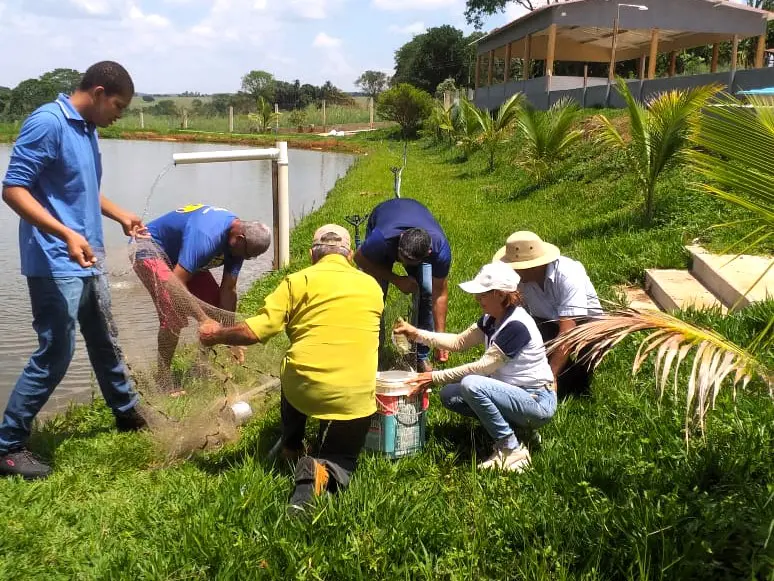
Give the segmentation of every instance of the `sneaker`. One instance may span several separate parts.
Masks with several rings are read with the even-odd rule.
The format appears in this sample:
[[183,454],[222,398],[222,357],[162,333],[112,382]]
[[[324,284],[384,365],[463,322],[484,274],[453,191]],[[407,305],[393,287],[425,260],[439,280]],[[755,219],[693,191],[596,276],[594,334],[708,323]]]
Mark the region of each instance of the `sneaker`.
[[114,412],[116,427],[119,432],[134,432],[144,430],[148,428],[148,424],[146,419],[138,410],[136,406],[125,412],[119,413]]
[[429,359],[422,359],[417,361],[417,373],[433,372],[433,368],[432,364]]
[[31,480],[44,478],[50,475],[51,471],[51,467],[41,462],[30,452],[26,449],[22,449],[0,456],[0,475],[7,476],[12,476],[17,475],[21,476],[26,480]]
[[310,456],[305,456],[298,461],[295,471],[295,488],[289,502],[289,512],[292,514],[299,514],[304,512],[307,507],[311,505],[314,499],[326,492],[329,480],[329,474],[326,468],[320,463]]
[[531,459],[529,451],[522,445],[514,449],[504,448],[496,448],[491,456],[486,460],[480,463],[478,467],[482,469],[489,469],[493,468],[508,471],[522,472],[530,465]]

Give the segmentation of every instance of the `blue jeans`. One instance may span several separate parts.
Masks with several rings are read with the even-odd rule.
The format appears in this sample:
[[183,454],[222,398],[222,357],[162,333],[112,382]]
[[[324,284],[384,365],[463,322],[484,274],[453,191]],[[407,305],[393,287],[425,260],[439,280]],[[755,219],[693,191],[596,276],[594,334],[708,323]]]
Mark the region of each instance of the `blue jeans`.
[[[405,269],[408,275],[416,281],[420,290],[418,300],[415,298],[414,308],[416,311],[416,321],[411,321],[420,329],[434,331],[434,323],[432,305],[432,266],[428,263],[423,263],[417,266],[406,266]],[[417,343],[417,360],[425,360],[429,359],[430,351],[430,347]],[[389,283],[385,281],[379,281],[384,294],[384,300],[386,301]]]
[[116,413],[126,412],[137,404],[138,398],[128,379],[127,372],[117,340],[117,331],[110,314],[111,303],[108,282],[106,276],[54,278],[31,277],[27,279],[33,317],[33,327],[38,335],[39,346],[28,361],[12,392],[0,426],[0,455],[23,447],[30,434],[32,422],[63,378],[73,357],[75,346],[75,323],[78,321],[99,386],[108,406]]
[[527,389],[516,386],[488,377],[476,375],[471,375],[463,378],[461,383],[448,385],[441,389],[440,396],[443,404],[447,409],[466,416],[478,419],[491,437],[496,441],[514,435],[513,426],[520,428],[534,429],[546,424],[553,416],[557,407],[557,399],[556,392],[545,388]]

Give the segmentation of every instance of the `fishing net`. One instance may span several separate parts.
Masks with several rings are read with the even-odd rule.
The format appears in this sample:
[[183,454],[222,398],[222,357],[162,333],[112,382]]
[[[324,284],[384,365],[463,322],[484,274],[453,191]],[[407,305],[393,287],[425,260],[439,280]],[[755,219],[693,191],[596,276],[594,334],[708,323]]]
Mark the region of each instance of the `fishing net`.
[[196,273],[186,285],[173,272],[174,266],[160,247],[151,238],[137,238],[128,245],[130,272],[119,282],[124,286],[120,301],[114,300],[111,317],[118,330],[125,360],[138,392],[154,438],[170,458],[186,456],[193,452],[222,445],[238,436],[237,427],[247,418],[243,405],[233,405],[248,401],[254,412],[259,412],[264,402],[278,386],[277,373],[283,347],[274,343],[243,348],[232,348],[224,346],[202,347],[197,339],[200,321],[211,319],[228,326],[241,322],[245,317],[213,305],[219,302],[219,286],[214,275],[208,271]]

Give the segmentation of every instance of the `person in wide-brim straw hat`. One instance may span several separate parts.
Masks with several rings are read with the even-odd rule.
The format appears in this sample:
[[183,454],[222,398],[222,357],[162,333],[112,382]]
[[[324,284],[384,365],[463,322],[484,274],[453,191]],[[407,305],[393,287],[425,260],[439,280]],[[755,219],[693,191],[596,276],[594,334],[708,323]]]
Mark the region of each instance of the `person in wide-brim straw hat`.
[[[603,312],[595,289],[583,265],[579,262],[562,255],[558,247],[542,240],[537,234],[527,231],[520,231],[509,235],[505,245],[494,254],[493,262],[502,262],[516,271],[521,278],[519,289],[527,310],[535,320],[545,341],[551,340]],[[550,365],[557,380],[560,399],[569,395],[584,395],[590,392],[591,373],[587,365],[571,360],[568,352],[558,349],[549,358]]]
[[423,344],[452,351],[464,351],[482,343],[487,348],[480,360],[449,369],[422,373],[410,384],[417,391],[434,384],[445,384],[440,393],[442,404],[453,412],[478,419],[495,442],[491,456],[479,464],[480,469],[496,468],[512,471],[523,471],[531,462],[529,450],[520,443],[514,432],[514,427],[532,431],[550,421],[556,411],[557,399],[552,372],[547,359],[542,337],[534,321],[522,307],[518,290],[519,276],[505,264],[491,263],[482,267],[475,279],[459,285],[462,290],[475,296],[484,315],[460,334],[437,333],[416,328],[404,322],[393,330]]

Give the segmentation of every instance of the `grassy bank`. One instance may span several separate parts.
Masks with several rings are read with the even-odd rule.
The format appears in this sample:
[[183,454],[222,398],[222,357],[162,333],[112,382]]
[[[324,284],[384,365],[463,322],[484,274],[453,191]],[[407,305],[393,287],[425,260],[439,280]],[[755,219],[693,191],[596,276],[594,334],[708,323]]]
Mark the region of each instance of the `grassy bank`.
[[[286,579],[771,579],[774,562],[774,468],[770,454],[774,443],[774,407],[763,386],[754,382],[733,401],[729,392],[721,394],[704,439],[696,436],[687,448],[683,438],[682,396],[656,401],[650,368],[632,379],[630,370],[635,344],[627,344],[609,357],[596,375],[592,400],[567,402],[543,431],[543,448],[533,456],[534,469],[520,476],[476,472],[474,452],[484,452],[487,444],[481,429],[444,411],[434,394],[429,415],[429,442],[424,454],[397,463],[366,456],[348,493],[322,503],[309,524],[288,520],[283,512],[291,485],[288,468],[270,466],[263,458],[278,434],[276,409],[247,426],[238,445],[162,469],[148,436],[114,434],[108,413],[101,405],[80,408],[35,436],[34,449],[55,462],[56,473],[46,482],[0,481],[0,500],[6,508],[0,535],[0,578],[204,579],[263,578]],[[726,207],[689,191],[690,174],[672,170],[662,184],[655,226],[646,229],[639,218],[641,202],[622,158],[585,143],[577,149],[562,181],[534,190],[505,150],[494,173],[485,172],[485,159],[458,160],[454,152],[412,144],[403,178],[403,194],[428,204],[446,229],[454,252],[449,327],[457,331],[478,317],[478,306],[455,286],[475,273],[513,230],[532,229],[558,245],[565,254],[583,261],[601,294],[611,299],[614,284],[639,281],[645,267],[685,267],[684,242],[698,238],[721,247],[735,233],[707,227],[730,218]],[[292,237],[294,269],[307,264],[307,245],[316,226],[366,211],[391,196],[392,174],[401,147],[379,135],[361,136],[354,142],[367,153],[336,186],[323,207],[300,223]],[[752,338],[774,308],[771,303],[725,319],[716,314],[692,314],[691,319],[717,327],[742,344]],[[241,310],[252,313],[282,274],[275,274],[260,282],[242,301]]]

